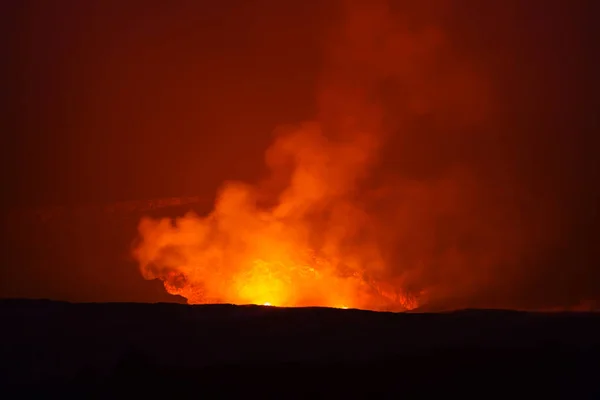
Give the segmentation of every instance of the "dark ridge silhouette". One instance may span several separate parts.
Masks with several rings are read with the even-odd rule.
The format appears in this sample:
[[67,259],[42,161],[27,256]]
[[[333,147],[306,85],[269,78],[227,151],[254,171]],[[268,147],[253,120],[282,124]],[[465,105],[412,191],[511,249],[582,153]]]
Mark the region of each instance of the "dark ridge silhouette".
[[234,396],[256,393],[295,398],[324,394],[354,398],[367,396],[384,397],[395,395],[446,393],[457,388],[468,389],[481,395],[502,390],[530,390],[574,399],[600,394],[600,313],[535,313],[505,310],[465,310],[442,313],[386,313],[357,310],[220,305],[193,306],[163,303],[72,303],[41,300],[6,300],[0,301],[0,316],[3,328],[0,348],[1,386],[10,393],[31,394],[59,393],[72,396],[120,397],[126,387],[138,394],[157,395],[163,389],[169,394]]

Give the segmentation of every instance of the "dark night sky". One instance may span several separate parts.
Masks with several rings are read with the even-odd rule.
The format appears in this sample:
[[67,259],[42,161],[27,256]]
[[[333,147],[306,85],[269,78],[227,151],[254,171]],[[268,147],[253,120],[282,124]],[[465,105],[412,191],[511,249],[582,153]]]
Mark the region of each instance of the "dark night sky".
[[[3,62],[2,169],[5,207],[69,205],[192,195],[211,197],[225,179],[254,180],[263,172],[262,159],[276,126],[312,118],[316,112],[315,95],[323,61],[323,40],[334,19],[336,4],[329,1],[228,0],[219,2],[136,0],[75,1],[11,0],[0,5]],[[407,135],[389,142],[381,174],[406,175],[426,179],[445,161],[467,157],[474,168],[492,163],[513,165],[531,207],[550,201],[561,214],[562,246],[546,250],[547,265],[525,287],[532,288],[544,278],[544,289],[560,303],[600,297],[598,238],[600,199],[598,165],[598,28],[594,28],[598,7],[595,1],[484,1],[467,0],[451,2],[423,1],[415,13],[441,27],[456,45],[455,50],[484,70],[493,87],[494,115],[485,128],[496,134],[474,135],[469,143],[447,140],[440,133]],[[153,300],[156,292],[146,292],[134,266],[104,266],[106,293],[88,297],[80,295],[103,274],[73,272],[82,261],[42,250],[28,250],[69,270],[83,288],[75,292],[58,284],[22,284],[26,281],[48,277],[18,256],[24,247],[13,246],[3,254],[1,295],[103,300]],[[73,253],[95,251],[88,246]],[[133,270],[118,276],[124,267]],[[135,286],[135,296],[126,292]]]

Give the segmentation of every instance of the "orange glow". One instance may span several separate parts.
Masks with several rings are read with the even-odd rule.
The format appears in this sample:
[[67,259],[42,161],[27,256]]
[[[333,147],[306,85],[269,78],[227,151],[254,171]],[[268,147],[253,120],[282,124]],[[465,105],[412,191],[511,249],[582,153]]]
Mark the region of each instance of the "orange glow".
[[318,124],[305,124],[281,135],[268,152],[268,161],[276,169],[275,160],[289,159],[295,165],[285,188],[279,195],[274,206],[259,206],[260,191],[258,187],[237,183],[227,183],[218,196],[214,211],[206,217],[189,214],[174,221],[144,219],[138,226],[142,240],[135,253],[146,279],[162,279],[168,292],[185,297],[190,304],[223,303],[269,305],[287,307],[310,306],[342,307],[403,310],[416,307],[416,302],[405,294],[382,288],[375,275],[383,266],[381,255],[372,235],[368,235],[369,220],[364,212],[348,199],[357,173],[366,164],[361,150],[369,148],[334,144],[326,140]]
[[[266,152],[267,179],[254,185],[237,182],[224,183],[216,199],[213,211],[205,216],[190,214],[178,219],[143,219],[139,226],[140,241],[134,253],[145,279],[161,279],[169,293],[182,296],[191,304],[214,303],[254,304],[288,307],[315,306],[403,311],[417,308],[430,292],[428,285],[421,282],[422,264],[435,272],[442,261],[449,272],[433,282],[440,294],[444,284],[460,285],[451,268],[461,268],[462,259],[453,256],[454,247],[434,261],[437,221],[424,212],[420,189],[414,196],[415,182],[403,181],[399,186],[392,181],[384,182],[381,189],[401,194],[387,196],[388,206],[373,206],[372,191],[363,187],[377,164],[385,140],[393,133],[406,131],[411,116],[435,113],[448,125],[463,127],[484,117],[486,108],[485,86],[459,62],[450,64],[443,58],[448,49],[444,33],[429,25],[416,30],[404,22],[402,15],[394,15],[386,1],[374,2],[344,3],[342,24],[331,38],[316,99],[318,112],[314,121],[278,129],[275,140]],[[381,93],[384,86],[401,87],[408,100],[388,113]],[[425,186],[425,198],[433,199],[428,211],[435,213],[452,207],[452,199],[439,199],[437,188],[443,180]],[[428,150],[422,158],[434,163],[436,154]],[[444,74],[426,73],[442,66],[450,72]],[[461,183],[451,182],[450,186],[461,190]],[[453,93],[452,98],[446,98],[441,93]]]
[[281,305],[314,305],[355,308],[432,311],[467,308],[505,308],[534,310],[597,309],[600,305],[600,252],[598,246],[600,189],[596,149],[597,113],[591,90],[597,79],[588,7],[577,1],[549,2],[543,9],[534,1],[448,1],[364,0],[304,1],[241,1],[192,1],[154,2],[119,1],[17,1],[5,11],[14,57],[6,57],[16,78],[6,88],[11,107],[4,161],[6,204],[2,207],[3,259],[0,275],[0,298],[44,298],[77,302],[131,301],[135,302],[246,303]]

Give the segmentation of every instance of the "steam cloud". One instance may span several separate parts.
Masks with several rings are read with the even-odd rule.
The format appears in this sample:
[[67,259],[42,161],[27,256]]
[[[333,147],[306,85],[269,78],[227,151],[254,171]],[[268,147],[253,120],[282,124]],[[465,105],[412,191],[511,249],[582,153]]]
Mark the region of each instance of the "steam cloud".
[[163,279],[168,292],[186,297],[190,303],[219,302],[341,306],[400,310],[416,308],[444,309],[469,306],[518,307],[525,302],[510,293],[524,293],[525,264],[539,262],[539,255],[559,242],[560,232],[554,202],[534,203],[508,152],[495,148],[499,130],[490,128],[491,121],[497,120],[493,89],[486,71],[460,51],[435,18],[419,18],[422,9],[393,9],[397,2],[357,1],[344,3],[339,21],[326,44],[325,63],[317,96],[319,111],[316,120],[279,128],[265,158],[270,174],[256,185],[234,182],[225,183],[218,195],[213,212],[205,217],[190,214],[174,221],[145,219],[139,224],[140,242],[135,252],[145,279]]

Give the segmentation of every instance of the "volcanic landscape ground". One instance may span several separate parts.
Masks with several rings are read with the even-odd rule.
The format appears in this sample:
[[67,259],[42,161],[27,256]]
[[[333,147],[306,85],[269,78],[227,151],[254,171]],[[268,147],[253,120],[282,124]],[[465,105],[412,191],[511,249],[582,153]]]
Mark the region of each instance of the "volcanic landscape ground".
[[428,396],[461,388],[483,397],[503,391],[517,395],[533,389],[535,394],[547,393],[564,398],[599,398],[600,389],[600,313],[534,313],[500,310],[466,310],[443,313],[391,313],[321,308],[283,308],[259,306],[110,303],[71,303],[40,300],[2,300],[0,304],[1,331],[0,352],[1,387],[11,396],[59,394],[88,397],[120,397],[127,388],[138,394],[157,395],[161,390],[191,397],[214,397],[269,394],[279,398],[305,398],[319,395],[356,398],[412,395]]

